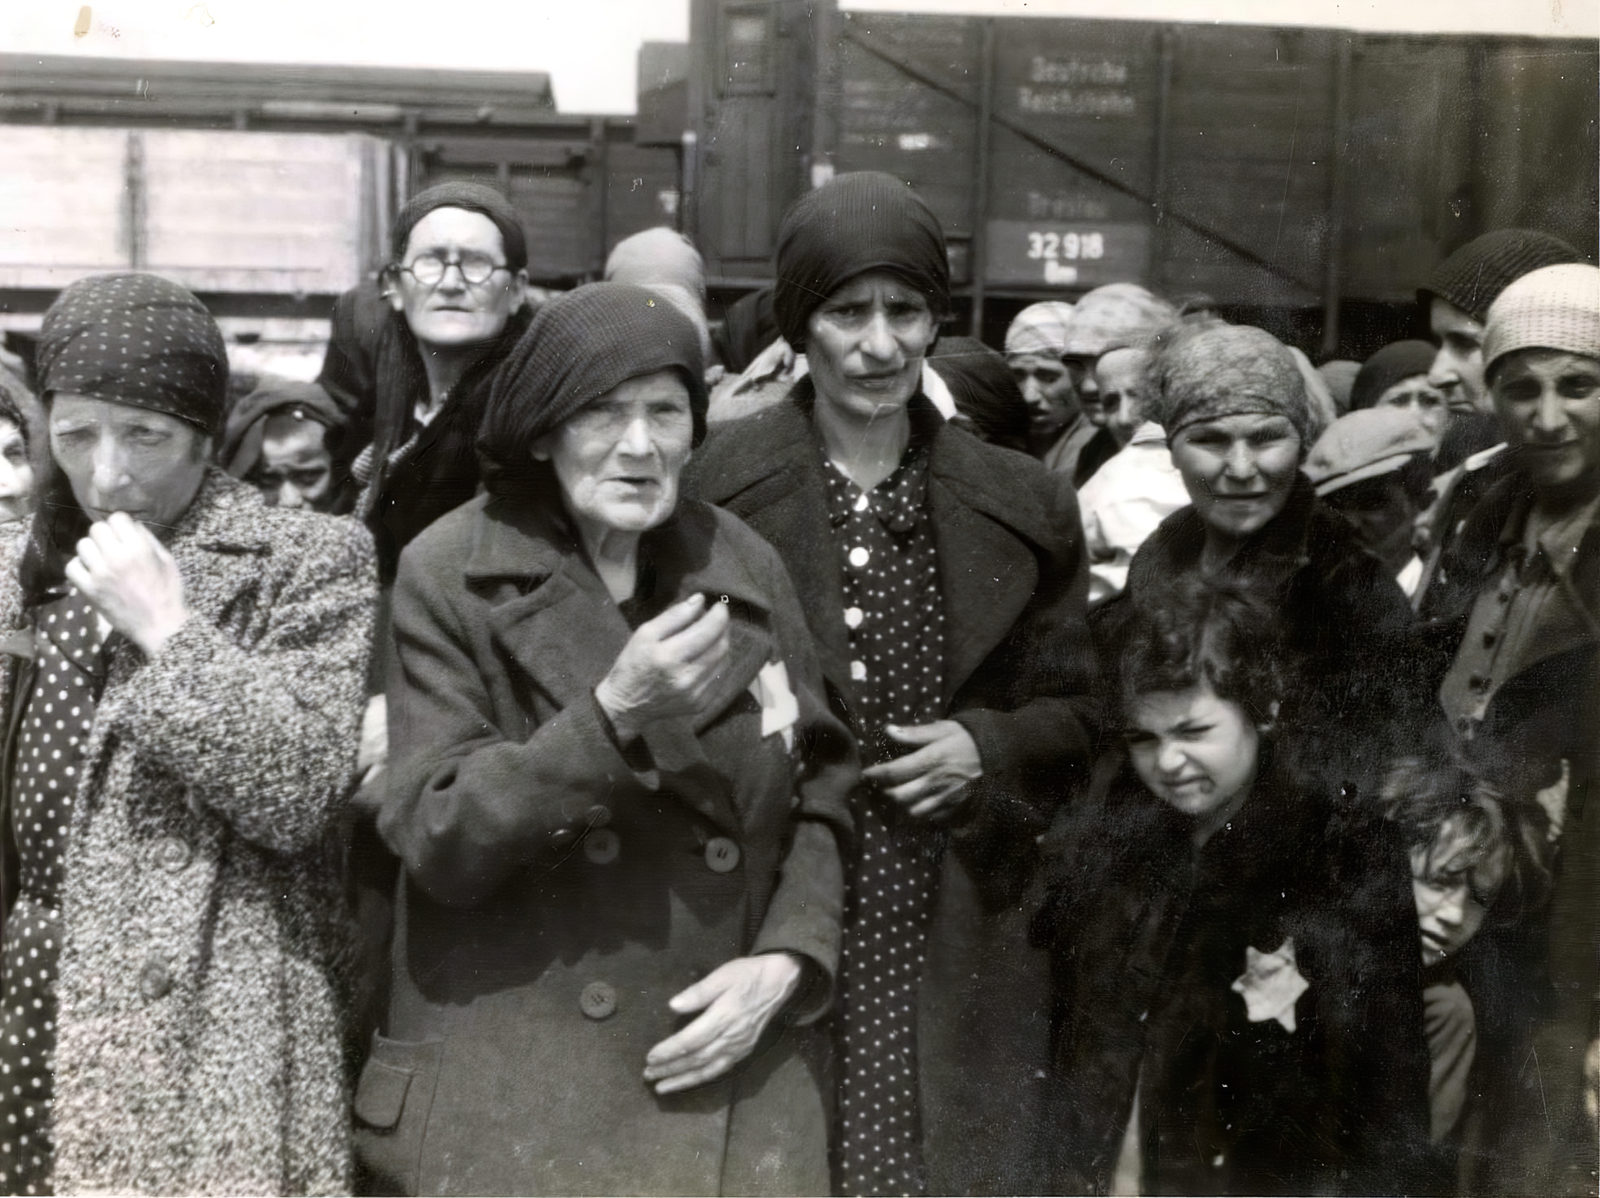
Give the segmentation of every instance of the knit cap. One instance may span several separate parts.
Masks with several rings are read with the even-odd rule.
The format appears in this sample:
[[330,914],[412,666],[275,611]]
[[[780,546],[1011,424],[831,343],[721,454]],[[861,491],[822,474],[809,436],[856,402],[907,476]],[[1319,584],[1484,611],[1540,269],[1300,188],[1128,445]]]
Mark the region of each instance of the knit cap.
[[1356,410],[1338,419],[1316,441],[1302,467],[1321,497],[1364,480],[1400,470],[1416,455],[1432,453],[1438,442],[1423,426],[1413,411],[1384,407]]
[[1179,329],[1158,351],[1151,365],[1152,401],[1158,421],[1171,439],[1191,423],[1242,414],[1279,415],[1289,420],[1299,435],[1303,454],[1309,448],[1322,424],[1308,397],[1300,369],[1286,347],[1269,333],[1250,326],[1208,324]]
[[396,263],[404,257],[412,230],[426,215],[440,208],[456,208],[478,213],[488,218],[499,230],[507,267],[513,272],[525,269],[528,260],[524,230],[517,212],[501,193],[486,185],[465,181],[448,181],[425,189],[405,204],[397,215],[392,231],[392,253]]
[[780,332],[792,348],[803,353],[809,318],[838,288],[861,274],[877,270],[894,273],[926,297],[937,319],[949,310],[949,266],[944,236],[935,213],[905,183],[884,172],[846,172],[796,200],[785,216],[778,234],[773,310]]
[[670,368],[680,371],[688,390],[694,423],[694,445],[703,440],[708,399],[699,336],[694,326],[674,305],[645,287],[601,281],[558,295],[542,306],[494,376],[477,443],[487,482],[527,471],[534,442],[624,382]]
[[1490,304],[1511,282],[1535,270],[1551,265],[1583,262],[1583,256],[1573,247],[1558,238],[1538,231],[1521,229],[1503,229],[1486,233],[1456,250],[1435,268],[1426,285],[1417,292],[1419,303],[1426,308],[1434,296],[1443,299],[1481,323],[1485,321]]
[[1437,351],[1431,343],[1419,340],[1405,340],[1388,344],[1375,353],[1362,365],[1351,389],[1349,407],[1351,411],[1373,407],[1390,387],[1409,378],[1429,373]]
[[1519,349],[1536,348],[1559,350],[1600,359],[1600,268],[1583,264],[1554,265],[1526,274],[1505,288],[1489,310],[1484,346],[1485,372],[1492,371],[1498,360]]
[[1177,321],[1180,317],[1175,307],[1140,285],[1129,283],[1113,283],[1090,291],[1079,300],[1072,314],[1061,353],[1075,357],[1095,358],[1112,348],[1129,346]]
[[653,286],[674,286],[691,293],[703,305],[706,293],[705,270],[702,256],[684,235],[668,227],[654,227],[632,235],[618,242],[606,262],[603,278],[607,281]]
[[41,394],[72,393],[170,415],[214,434],[223,420],[229,366],[223,339],[213,317],[194,295],[176,283],[148,273],[122,273],[94,276],[74,282],[62,291],[43,317],[36,359]]
[[1058,358],[1065,348],[1067,329],[1074,311],[1074,304],[1063,301],[1045,301],[1028,306],[1019,313],[1008,328],[1005,338],[1005,354],[1009,356],[1036,355]]

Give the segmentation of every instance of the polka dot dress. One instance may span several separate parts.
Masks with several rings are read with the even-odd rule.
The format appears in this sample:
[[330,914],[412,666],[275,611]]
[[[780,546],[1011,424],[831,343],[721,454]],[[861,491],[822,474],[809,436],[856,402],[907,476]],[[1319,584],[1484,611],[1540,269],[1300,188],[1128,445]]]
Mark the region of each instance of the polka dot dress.
[[[922,1158],[915,1031],[918,987],[937,890],[944,838],[937,829],[904,819],[891,801],[873,793],[856,810],[862,856],[848,883],[840,1017],[841,1073],[837,1157],[841,1192],[862,1195],[926,1193]],[[841,561],[852,687],[851,706],[864,755],[872,762],[886,761],[907,751],[886,737],[884,726],[919,724],[941,718],[945,629],[936,550],[926,513],[927,461],[925,450],[913,447],[896,472],[870,492],[863,492],[829,462],[825,468],[831,524]]]
[[0,1190],[9,1194],[49,1194],[52,1156],[48,1125],[53,1093],[51,1062],[55,1041],[55,988],[60,940],[59,892],[81,746],[87,741],[99,688],[101,639],[94,610],[72,589],[66,597],[40,609],[37,672],[19,735],[13,783],[12,833],[19,855],[19,895],[4,928],[3,1007],[0,1017]]

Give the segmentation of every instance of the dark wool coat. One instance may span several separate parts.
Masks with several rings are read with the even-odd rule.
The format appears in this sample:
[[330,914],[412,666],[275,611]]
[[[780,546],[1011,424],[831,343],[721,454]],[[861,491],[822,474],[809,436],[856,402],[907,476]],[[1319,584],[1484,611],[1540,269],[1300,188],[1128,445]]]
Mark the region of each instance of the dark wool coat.
[[[1245,542],[1225,567],[1224,575],[1269,597],[1279,617],[1287,688],[1280,720],[1300,770],[1320,773],[1332,794],[1345,785],[1369,793],[1397,747],[1414,747],[1420,729],[1437,718],[1434,694],[1444,662],[1421,642],[1419,623],[1389,569],[1365,548],[1352,524],[1316,497],[1308,478],[1298,475],[1283,509]],[[1178,577],[1199,571],[1206,526],[1194,507],[1188,505],[1167,517],[1134,555],[1124,592],[1094,615],[1097,640],[1104,646],[1113,627],[1145,594],[1159,599]]]
[[[1051,887],[1036,927],[1053,952],[1060,993],[1049,1108],[1041,1139],[1053,1167],[1049,1193],[1107,1193],[1139,1083],[1143,1194],[1379,1194],[1412,1190],[1428,1139],[1428,1053],[1423,1034],[1419,950],[1407,859],[1396,829],[1360,806],[1328,801],[1264,776],[1237,815],[1197,850],[1191,841],[1192,821],[1146,791],[1117,749],[1088,795],[1049,836]],[[1254,1022],[1234,981],[1247,973],[1247,948],[1273,954],[1290,938],[1306,989],[1292,1004],[1294,1031],[1270,1016]]]
[[[939,423],[930,447],[928,495],[948,632],[943,693],[949,717],[962,723],[978,746],[984,771],[951,832],[919,995],[918,1056],[924,1151],[932,1193],[1029,1193],[1040,1187],[1031,1144],[1047,1047],[1048,963],[1029,943],[1022,901],[1040,834],[1089,754],[1086,695],[1090,656],[1084,619],[1087,578],[1077,506],[1070,484],[1019,454],[987,445],[960,428]],[[740,516],[777,549],[799,589],[832,701],[842,714],[853,705],[839,559],[829,524],[820,447],[806,412],[792,399],[716,431],[692,461],[685,486]]]
[[[353,778],[376,585],[371,538],[357,522],[265,506],[257,490],[213,470],[169,539],[191,617],[152,660],[119,636],[87,746],[64,869],[55,1110],[56,1192],[327,1194],[349,1186],[348,1103],[340,1054],[338,885],[331,837]],[[12,561],[0,576],[0,628],[29,629]],[[8,780],[19,696],[31,686],[29,664],[7,657]]]
[[[1469,750],[1474,761],[1512,800],[1530,804],[1536,791],[1559,779],[1563,760],[1568,768],[1567,810],[1556,862],[1547,944],[1534,944],[1534,955],[1544,959],[1555,994],[1554,1010],[1534,1027],[1534,1051],[1543,1065],[1521,1077],[1516,1109],[1501,1115],[1517,1121],[1521,1158],[1510,1166],[1511,1185],[1533,1192],[1593,1192],[1596,1164],[1593,1123],[1582,1114],[1581,1060],[1600,1020],[1600,820],[1600,525],[1587,528],[1560,587],[1578,618],[1533,640],[1523,665],[1496,690]],[[1479,592],[1499,584],[1509,553],[1521,542],[1536,493],[1525,475],[1513,471],[1494,485],[1474,509],[1445,559],[1428,597],[1428,635],[1450,655],[1460,642]]]
[[[631,630],[559,518],[483,496],[437,523],[406,550],[394,598],[395,671],[390,692],[390,784],[378,826],[406,868],[398,906],[392,1005],[357,1088],[358,1153],[383,1193],[817,1193],[826,1191],[827,1041],[820,1027],[838,960],[843,885],[838,840],[849,836],[846,795],[858,775],[853,743],[820,701],[820,678],[798,604],[778,556],[736,519],[692,501],[640,541],[660,605],[700,592],[731,603],[730,658],[701,719],[654,727],[627,755],[616,745],[592,693],[626,643]],[[786,949],[809,960],[815,986],[735,1073],[683,1094],[658,1097],[641,1079],[647,1051],[686,1022],[669,1012],[667,999],[719,965],[741,956]],[[746,688],[771,661],[784,661],[799,708],[792,753],[776,728],[764,736],[761,707]]]
[[375,284],[364,284],[340,296],[334,307],[330,342],[318,380],[350,418],[344,441],[348,461],[370,444],[374,450],[370,494],[363,495],[359,512],[368,522],[377,541],[380,575],[385,584],[392,582],[401,550],[424,528],[476,494],[481,479],[475,448],[478,426],[494,372],[532,319],[528,307],[512,314],[500,336],[483,347],[482,354],[455,385],[443,409],[421,433],[415,446],[397,463],[388,460],[417,429],[413,409],[430,394],[419,347],[403,315],[392,310]]

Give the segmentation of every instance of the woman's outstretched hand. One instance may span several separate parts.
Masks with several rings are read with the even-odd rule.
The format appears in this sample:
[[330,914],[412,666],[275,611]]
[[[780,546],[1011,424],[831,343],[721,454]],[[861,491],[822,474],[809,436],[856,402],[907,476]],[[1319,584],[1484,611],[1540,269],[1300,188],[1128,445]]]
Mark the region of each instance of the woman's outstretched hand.
[[958,721],[942,720],[923,725],[886,727],[886,734],[898,743],[914,747],[914,751],[890,761],[876,764],[863,771],[863,776],[878,785],[884,794],[914,818],[944,818],[954,814],[966,797],[966,784],[982,776],[981,754],[969,732]]
[[704,595],[696,594],[672,606],[636,629],[594,694],[623,742],[636,738],[651,722],[666,718],[697,715],[728,655],[730,618],[726,604],[712,603],[708,612]]
[[644,1079],[661,1095],[688,1089],[719,1077],[743,1061],[755,1047],[773,1016],[779,1012],[797,990],[804,974],[799,958],[784,951],[731,960],[668,1001],[673,1012],[680,1015],[701,1011],[700,1016],[672,1036],[654,1046],[647,1055]]

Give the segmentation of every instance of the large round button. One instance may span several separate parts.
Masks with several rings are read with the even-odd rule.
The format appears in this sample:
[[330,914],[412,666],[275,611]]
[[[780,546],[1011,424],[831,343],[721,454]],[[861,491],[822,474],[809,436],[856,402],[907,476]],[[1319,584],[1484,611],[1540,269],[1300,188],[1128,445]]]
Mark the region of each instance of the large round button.
[[580,995],[580,1008],[584,1016],[597,1021],[610,1017],[616,1011],[616,995],[614,989],[606,983],[596,981],[586,985]]
[[585,815],[585,822],[592,828],[605,828],[611,823],[612,813],[610,809],[603,805],[597,804],[590,807]]
[[145,963],[141,970],[139,980],[139,991],[146,1000],[157,1000],[169,993],[173,984],[169,967],[163,957],[152,955]]
[[192,858],[192,850],[186,841],[176,837],[166,837],[157,841],[152,850],[152,858],[159,867],[171,872],[179,872],[187,866]]
[[620,839],[616,833],[607,828],[595,828],[586,835],[583,846],[585,855],[591,862],[602,865],[612,863],[617,857],[620,850]]
[[564,852],[571,848],[577,838],[577,831],[571,828],[563,827],[551,832],[548,839],[551,849],[557,852]]
[[705,844],[704,857],[707,865],[713,872],[724,873],[732,871],[738,866],[741,858],[741,850],[735,842],[725,837],[713,837]]

